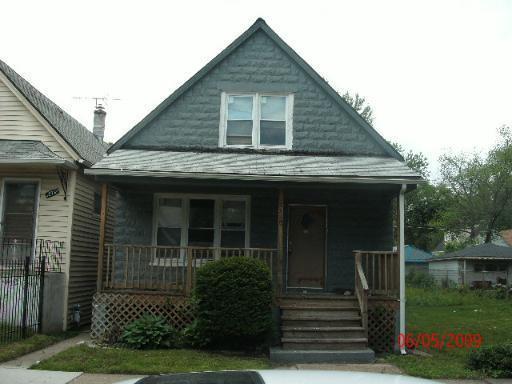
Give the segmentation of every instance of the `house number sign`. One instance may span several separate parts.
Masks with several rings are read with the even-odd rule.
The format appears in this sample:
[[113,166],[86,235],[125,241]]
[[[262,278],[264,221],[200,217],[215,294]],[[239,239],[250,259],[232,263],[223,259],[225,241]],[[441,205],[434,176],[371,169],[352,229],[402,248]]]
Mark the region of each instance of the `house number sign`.
[[59,188],[55,188],[50,190],[45,193],[45,197],[48,199],[49,198],[51,198],[60,193]]

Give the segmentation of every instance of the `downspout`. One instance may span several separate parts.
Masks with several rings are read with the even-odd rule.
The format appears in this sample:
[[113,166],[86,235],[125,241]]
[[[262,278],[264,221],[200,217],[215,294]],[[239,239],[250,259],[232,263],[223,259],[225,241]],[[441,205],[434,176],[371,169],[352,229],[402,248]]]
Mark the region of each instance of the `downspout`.
[[[405,192],[407,188],[407,184],[402,184],[400,191],[399,198],[399,236],[400,274],[400,289],[399,293],[400,303],[399,302],[400,308],[400,327],[399,325],[401,335],[405,335],[405,299],[405,244],[404,240],[405,224]],[[400,350],[401,354],[406,354],[405,345],[401,345]]]

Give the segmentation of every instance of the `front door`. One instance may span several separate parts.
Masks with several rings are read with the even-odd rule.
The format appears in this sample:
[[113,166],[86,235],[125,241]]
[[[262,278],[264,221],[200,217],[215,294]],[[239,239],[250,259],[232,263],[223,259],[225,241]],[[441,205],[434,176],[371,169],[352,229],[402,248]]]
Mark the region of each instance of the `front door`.
[[325,255],[326,233],[326,208],[322,206],[311,206],[295,205],[289,207],[288,230],[288,263],[287,286],[291,288],[323,288],[325,281]]

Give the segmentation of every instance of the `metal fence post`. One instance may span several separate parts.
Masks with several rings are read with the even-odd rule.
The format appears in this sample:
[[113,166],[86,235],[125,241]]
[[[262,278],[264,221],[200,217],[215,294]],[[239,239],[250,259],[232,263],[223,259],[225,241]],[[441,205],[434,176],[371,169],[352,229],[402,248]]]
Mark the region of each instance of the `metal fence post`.
[[[40,275],[39,278],[39,292],[38,315],[38,330],[37,328],[38,333],[42,333],[43,319],[44,289],[45,281],[46,259],[45,255],[41,257],[41,252],[40,254],[40,266],[39,271]],[[41,244],[40,249],[41,251]]]
[[27,317],[28,295],[28,290],[30,261],[31,257],[27,256],[25,259],[24,268],[24,272],[23,276],[24,280],[23,301],[22,306],[23,304],[22,317],[22,337],[24,338],[26,337],[27,321]]

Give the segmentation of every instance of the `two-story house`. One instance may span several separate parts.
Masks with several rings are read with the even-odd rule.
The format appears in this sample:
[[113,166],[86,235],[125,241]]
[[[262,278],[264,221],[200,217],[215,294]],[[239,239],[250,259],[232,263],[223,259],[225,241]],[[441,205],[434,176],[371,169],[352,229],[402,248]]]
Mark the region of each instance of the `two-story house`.
[[[404,193],[421,181],[421,177],[406,166],[401,156],[262,20],[258,19],[251,27],[158,106],[108,150],[108,155],[86,172],[105,185],[104,207],[111,198],[116,206],[113,240],[100,249],[102,260],[100,291],[96,296],[98,321],[93,326],[93,337],[106,337],[143,311],[165,313],[164,304],[148,292],[187,297],[193,285],[195,269],[208,260],[235,255],[260,258],[270,264],[276,289],[276,318],[282,334],[270,356],[277,361],[368,361],[374,356],[368,345],[376,349],[391,349],[396,326],[395,315],[400,311],[403,329],[404,310],[399,311],[399,300],[404,294],[403,228]],[[393,252],[395,241],[393,222],[394,212],[398,213],[398,252]],[[179,318],[175,309],[170,318]],[[386,310],[374,311],[379,305]]]
[[[99,110],[95,112],[96,125],[94,134],[63,110],[4,62],[0,60],[0,268],[5,272],[0,283],[0,322],[9,323],[21,318],[24,294],[16,290],[11,280],[7,285],[6,279],[9,275],[6,264],[14,260],[35,259],[43,253],[47,256],[48,269],[59,272],[61,281],[51,297],[43,298],[51,313],[52,323],[42,324],[44,329],[56,331],[74,326],[74,320],[78,320],[76,312],[80,311],[82,324],[90,322],[92,297],[96,289],[97,252],[99,241],[100,187],[91,176],[84,175],[84,170],[103,157],[107,146],[103,141],[105,111]],[[29,306],[30,321],[35,327],[38,317],[38,303],[34,301]]]

